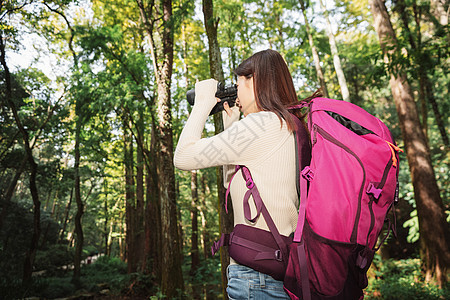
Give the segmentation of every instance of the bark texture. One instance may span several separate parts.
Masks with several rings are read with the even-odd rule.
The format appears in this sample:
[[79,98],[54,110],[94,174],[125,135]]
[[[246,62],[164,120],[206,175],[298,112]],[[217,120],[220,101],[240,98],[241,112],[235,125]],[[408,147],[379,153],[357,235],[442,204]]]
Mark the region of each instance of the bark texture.
[[178,215],[176,201],[175,178],[173,159],[173,141],[171,107],[171,95],[170,90],[173,65],[173,31],[172,0],[151,1],[147,4],[142,0],[136,0],[138,5],[145,30],[150,40],[150,46],[157,86],[155,134],[158,142],[157,148],[158,154],[157,170],[158,184],[158,190],[161,218],[161,290],[163,294],[169,298],[176,297],[184,290],[183,278],[181,268],[181,241],[178,230]]

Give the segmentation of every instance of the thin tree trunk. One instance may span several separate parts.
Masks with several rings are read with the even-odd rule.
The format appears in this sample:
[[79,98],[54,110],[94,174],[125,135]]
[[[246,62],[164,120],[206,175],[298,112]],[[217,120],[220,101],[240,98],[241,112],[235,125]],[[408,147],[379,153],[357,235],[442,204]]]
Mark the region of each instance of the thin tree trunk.
[[[414,1],[413,6],[418,38],[418,49],[420,57],[418,58],[419,64],[419,75],[421,83],[421,93],[424,93],[424,98],[431,104],[433,112],[435,116],[436,123],[438,127],[443,142],[445,146],[449,147],[449,140],[446,129],[444,125],[442,120],[442,116],[437,105],[432,86],[427,73],[428,73],[427,63],[425,61],[426,54],[423,53],[421,39],[422,39],[420,30],[421,26],[420,22],[422,13],[422,10]],[[427,132],[427,124],[424,131]],[[414,44],[412,42],[412,47]]]
[[109,224],[109,228],[106,245],[105,250],[105,255],[109,257],[111,257],[111,249],[113,241],[112,233],[113,231],[113,225],[114,223],[112,219],[111,219]]
[[442,114],[441,114],[436,101],[432,87],[432,85],[427,75],[427,77],[425,77],[425,88],[428,101],[431,103],[432,107],[435,117],[436,123],[439,129],[441,136],[443,142],[446,147],[450,147],[449,139],[447,133],[447,131],[442,119]]
[[435,99],[432,86],[428,76],[427,58],[425,53],[423,53],[421,40],[422,40],[420,28],[422,27],[420,23],[422,10],[414,1],[413,5],[414,15],[417,31],[417,43],[414,41],[413,36],[409,28],[409,15],[406,11],[407,6],[404,0],[397,0],[396,9],[402,21],[403,27],[406,31],[411,48],[416,52],[415,61],[417,65],[417,73],[420,87],[419,90],[419,97],[421,106],[422,120],[422,124],[424,131],[426,137],[427,135],[428,128],[427,119],[428,113],[427,101],[431,104],[437,125],[443,142],[445,146],[449,147],[449,141],[445,125],[443,124],[442,117]]
[[[206,200],[207,196],[211,194],[207,181],[205,173],[202,173],[201,180],[201,189],[202,193],[201,200],[202,208],[201,212],[202,216],[202,226],[203,230],[202,233],[203,253],[205,260],[209,258],[211,253],[210,250],[210,246],[212,245],[210,236],[209,231],[209,226],[207,212]],[[217,299],[213,292],[214,290],[214,286],[210,284],[204,284],[204,288],[206,299],[207,300]]]
[[6,217],[10,203],[19,179],[23,171],[25,166],[28,159],[25,153],[25,155],[20,164],[18,169],[17,169],[15,174],[10,183],[4,197],[2,210],[0,214],[0,232],[1,232],[4,220]]
[[60,242],[61,244],[64,238],[64,234],[66,230],[67,222],[68,224],[70,210],[73,197],[73,193],[74,187],[72,186],[69,197],[69,200],[67,204],[65,209],[65,213],[64,217],[63,226],[60,232]]
[[341,91],[342,96],[344,101],[350,102],[350,97],[346,80],[345,75],[342,68],[334,35],[331,26],[328,12],[323,4],[323,0],[319,0],[321,6],[325,17],[326,23],[326,29],[329,40],[331,50],[333,58],[334,65]]
[[12,113],[17,126],[22,135],[27,159],[30,168],[29,187],[33,202],[33,234],[29,248],[26,253],[23,270],[23,284],[27,284],[30,282],[32,274],[32,270],[40,236],[41,231],[40,222],[40,204],[39,196],[36,184],[37,166],[33,156],[28,132],[20,120],[16,106],[13,100],[11,80],[11,75],[6,62],[6,57],[5,46],[3,36],[0,30],[0,62],[4,69],[6,90],[5,95],[6,101]]
[[307,16],[305,7],[304,0],[299,0],[304,18],[305,22],[305,26],[310,46],[313,56],[317,77],[319,81],[323,95],[327,98],[329,97],[328,92],[324,78],[323,72],[320,63],[320,59],[316,48],[314,42],[310,27]]
[[[124,219],[124,214],[122,210],[121,209],[119,220],[120,220],[119,225],[119,232],[120,232],[118,244],[119,244],[119,255],[122,261],[126,261],[126,241],[124,244],[124,238],[122,237],[126,236],[126,226],[125,222],[126,216]],[[125,225],[125,229],[124,227]]]
[[[33,233],[31,241],[30,246],[26,254],[23,277],[23,282],[27,283],[31,281],[32,271],[35,257],[41,232],[40,217],[40,203],[36,184],[37,166],[34,159],[30,153],[28,158],[29,160],[31,170],[30,173],[29,186],[33,201]],[[31,148],[27,147],[30,152],[31,152]]]
[[[197,205],[199,204],[198,187],[197,183],[198,181],[197,171],[191,171],[191,198],[192,196],[191,205],[191,266],[189,274],[193,279],[194,284],[192,284],[192,295],[193,299],[201,299],[201,284],[196,283],[195,277],[200,264],[199,248],[198,241],[199,240],[198,233],[199,230],[198,225],[198,210]],[[188,71],[188,67],[186,63],[188,48],[186,41],[185,28],[183,23],[182,28],[182,40],[183,66],[185,77],[185,85],[187,89],[189,86]],[[179,192],[179,181],[177,181],[177,192]]]
[[[446,282],[450,259],[449,244],[449,231],[442,201],[431,162],[430,151],[421,127],[418,114],[411,90],[404,72],[398,70],[391,73],[390,84],[396,106],[403,137],[405,144],[414,190],[415,198],[419,221],[420,243],[420,251],[427,282],[434,278],[441,288]],[[369,0],[374,19],[374,23],[385,58],[386,63],[392,63],[389,58],[398,48],[397,40],[386,8],[382,0]]]
[[136,200],[135,193],[134,168],[134,151],[132,135],[131,136],[128,116],[125,116],[123,129],[124,133],[123,137],[124,141],[124,158],[125,180],[126,187],[125,189],[126,211],[126,252],[128,273],[133,273],[137,271],[137,258],[135,254],[136,247],[135,240],[135,236],[136,208],[135,204]]
[[[198,239],[198,211],[197,206],[199,202],[197,182],[197,171],[193,170],[195,171],[191,171],[191,194],[192,198],[191,205],[191,262],[190,275],[195,276],[200,264],[199,250]],[[193,285],[193,299],[200,299],[200,289],[198,285]]]
[[107,256],[109,256],[108,245],[109,240],[110,232],[108,229],[108,226],[110,222],[108,208],[108,198],[107,187],[107,183],[105,180],[104,189],[105,198],[104,205],[104,210],[105,220],[103,225],[104,235],[104,243],[105,245],[104,250],[104,254]]
[[77,287],[80,287],[81,268],[82,252],[84,241],[83,229],[82,228],[81,219],[84,212],[84,205],[81,198],[80,157],[81,159],[80,148],[81,141],[82,119],[81,107],[80,98],[76,102],[76,124],[74,158],[75,158],[74,167],[74,183],[75,199],[77,207],[77,211],[75,217],[75,226],[76,242],[74,260],[74,271],[72,281]]
[[146,204],[145,227],[146,237],[145,249],[147,260],[147,264],[145,273],[148,273],[153,275],[157,282],[161,281],[162,274],[161,243],[162,239],[161,234],[161,214],[158,188],[157,161],[159,161],[156,150],[157,144],[156,125],[154,122],[154,118],[152,115],[152,132],[151,137],[150,152],[147,169],[146,185],[147,191],[146,198],[147,206]]
[[428,127],[428,112],[425,91],[425,82],[424,78],[426,75],[426,69],[423,68],[421,59],[422,59],[421,54],[417,53],[417,49],[420,52],[421,51],[420,46],[421,42],[420,31],[420,26],[419,24],[417,40],[419,45],[417,46],[409,27],[409,15],[406,11],[406,3],[402,0],[397,0],[395,8],[397,10],[400,18],[401,18],[403,25],[405,31],[412,49],[416,51],[416,56],[413,58],[418,66],[416,72],[419,83],[419,102],[421,110],[421,123],[425,137],[428,139],[427,135]]
[[[217,32],[219,19],[214,17],[214,10],[212,0],[202,0],[202,4],[203,10],[205,27],[208,39],[209,51],[210,73],[211,77],[222,83],[224,80],[224,74],[222,68],[220,47],[217,38]],[[225,196],[226,190],[223,184],[223,167],[216,167],[218,198],[219,224],[220,233],[228,233],[232,231],[234,226],[232,214],[226,214],[224,209],[225,201]],[[223,246],[220,250],[222,278],[223,297],[227,298],[226,288],[227,286],[227,277],[226,270],[230,262],[230,258],[227,250]],[[222,115],[219,113],[214,115],[215,134],[218,134],[223,131],[223,124]],[[227,202],[232,204],[232,201]]]
[[202,211],[201,209],[202,223],[202,229],[203,227],[202,233],[203,255],[205,259],[207,259],[210,253],[210,247],[211,243],[209,231],[209,226],[207,212],[206,199],[207,195],[210,195],[210,191],[209,187],[207,184],[206,174],[202,173],[201,180],[201,203]]
[[135,227],[134,231],[135,235],[134,240],[135,245],[134,248],[134,252],[137,270],[142,271],[145,269],[145,223],[144,219],[145,213],[144,186],[144,143],[145,143],[143,135],[144,131],[144,121],[142,115],[140,114],[136,125],[137,129],[136,144],[137,142],[136,153],[136,206],[135,211],[136,213],[134,225]]

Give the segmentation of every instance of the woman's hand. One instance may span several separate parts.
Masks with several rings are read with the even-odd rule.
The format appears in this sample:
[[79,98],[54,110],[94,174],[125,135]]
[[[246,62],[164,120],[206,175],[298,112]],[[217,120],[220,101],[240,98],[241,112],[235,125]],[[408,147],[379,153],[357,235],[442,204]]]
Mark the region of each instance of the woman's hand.
[[[233,112],[232,111],[228,103],[229,102],[224,102],[223,106],[226,113],[227,113],[228,117],[231,117]],[[220,102],[220,99],[218,99],[218,102]]]
[[217,81],[213,79],[208,79],[196,83],[195,86],[195,104],[200,104],[205,106],[207,105],[211,107],[211,108],[215,105],[217,101],[215,97],[215,94],[217,90]]
[[[229,102],[224,102],[223,107],[224,107],[224,111],[222,111],[222,116],[223,120],[224,128],[225,129],[229,128],[233,123],[239,120],[240,115],[239,108],[235,105],[234,107],[230,107],[228,103]],[[220,102],[221,100],[217,98],[217,101]]]

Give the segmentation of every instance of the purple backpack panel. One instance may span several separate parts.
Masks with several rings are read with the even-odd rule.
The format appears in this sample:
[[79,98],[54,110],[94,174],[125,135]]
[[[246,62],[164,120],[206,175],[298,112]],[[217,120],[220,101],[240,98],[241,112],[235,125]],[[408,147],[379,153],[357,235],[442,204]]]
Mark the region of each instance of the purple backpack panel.
[[[262,273],[267,274],[280,281],[284,279],[287,257],[283,259],[282,251],[278,249],[280,248],[271,232],[241,224],[237,224],[229,237],[228,246],[229,255],[237,262],[242,265],[249,266]],[[292,241],[292,238],[280,235],[284,243],[284,248],[288,248]],[[289,249],[284,249],[282,250],[286,251]]]
[[[351,300],[360,299],[363,295],[362,291],[367,285],[367,280],[365,273],[367,269],[363,270],[356,266],[356,261],[359,251],[364,247],[347,244],[342,244],[328,241],[314,234],[306,222],[303,234],[303,239],[306,250],[306,258],[310,288],[310,299],[333,300]],[[297,243],[290,244],[290,254],[289,261],[284,280],[284,288],[288,295],[293,299],[303,299],[302,281],[301,269],[299,259],[296,254],[298,245]]]

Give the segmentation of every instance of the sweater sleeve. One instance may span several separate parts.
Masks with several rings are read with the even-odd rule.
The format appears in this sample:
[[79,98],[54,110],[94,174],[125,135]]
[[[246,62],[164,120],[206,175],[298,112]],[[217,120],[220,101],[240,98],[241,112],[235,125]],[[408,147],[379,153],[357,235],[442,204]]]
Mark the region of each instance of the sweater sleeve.
[[191,170],[223,165],[247,164],[262,159],[276,148],[281,134],[281,124],[279,119],[273,112],[261,112],[249,114],[247,117],[239,121],[235,122],[228,128],[219,134],[209,138],[201,138],[202,131],[209,111],[195,106],[182,132],[175,152],[174,163],[177,168],[184,170]]
[[[232,113],[230,117],[224,110],[222,113],[222,117],[224,126],[224,130],[225,130],[230,127],[233,123],[238,121],[240,116],[240,111],[238,107],[234,106],[230,108]],[[235,165],[224,165],[223,168],[223,184],[225,188],[228,188],[228,185],[231,179],[235,172]]]

